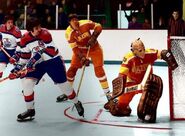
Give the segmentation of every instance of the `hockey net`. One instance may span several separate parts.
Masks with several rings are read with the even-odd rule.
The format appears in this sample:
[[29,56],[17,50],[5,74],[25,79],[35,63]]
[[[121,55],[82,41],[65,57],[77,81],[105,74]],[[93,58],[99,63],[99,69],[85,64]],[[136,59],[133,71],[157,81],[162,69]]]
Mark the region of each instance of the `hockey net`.
[[170,98],[170,119],[173,120],[185,120],[185,37],[170,37],[168,44],[168,48],[170,48],[179,66],[173,71],[172,72],[169,68],[169,80]]

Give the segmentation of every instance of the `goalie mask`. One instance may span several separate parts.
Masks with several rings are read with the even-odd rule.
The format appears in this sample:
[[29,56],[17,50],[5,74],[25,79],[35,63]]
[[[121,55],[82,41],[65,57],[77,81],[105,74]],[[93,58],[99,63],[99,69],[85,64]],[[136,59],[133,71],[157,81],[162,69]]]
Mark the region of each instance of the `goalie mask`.
[[145,47],[143,43],[140,39],[139,37],[138,39],[132,42],[131,45],[131,50],[134,54],[136,56],[143,59],[145,55]]

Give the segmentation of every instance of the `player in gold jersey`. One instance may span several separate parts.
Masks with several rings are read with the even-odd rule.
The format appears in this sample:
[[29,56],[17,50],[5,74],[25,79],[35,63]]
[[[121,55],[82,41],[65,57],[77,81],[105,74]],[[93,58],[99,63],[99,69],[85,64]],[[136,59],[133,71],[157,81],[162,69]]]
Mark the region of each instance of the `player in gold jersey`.
[[[106,75],[104,69],[103,64],[104,66],[103,51],[101,47],[101,46],[97,40],[98,36],[102,32],[102,28],[101,24],[94,22],[90,20],[79,20],[76,14],[72,14],[70,15],[69,16],[69,22],[70,24],[66,30],[66,38],[73,52],[71,63],[71,64],[67,72],[67,77],[68,81],[72,84],[75,79],[76,74],[78,69],[83,67],[81,66],[85,65],[89,65],[90,60],[91,60],[94,67],[95,74],[98,79],[103,90],[109,101],[110,96],[109,94],[110,92],[108,83]],[[62,101],[67,99],[65,99],[65,95],[59,95],[61,96],[57,97],[57,101]],[[88,57],[87,55],[88,49],[89,50]]]

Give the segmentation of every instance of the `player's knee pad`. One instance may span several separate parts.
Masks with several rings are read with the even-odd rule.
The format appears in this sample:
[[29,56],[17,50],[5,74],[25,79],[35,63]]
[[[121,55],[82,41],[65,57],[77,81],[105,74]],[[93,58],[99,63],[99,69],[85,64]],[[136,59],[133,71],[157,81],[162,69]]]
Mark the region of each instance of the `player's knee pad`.
[[100,67],[96,67],[94,68],[96,77],[101,77],[105,76],[105,72],[104,71],[103,66],[98,66]]
[[70,67],[67,72],[67,77],[72,78],[74,78],[78,69],[79,68],[71,67]]
[[154,123],[156,120],[156,115],[157,107],[159,100],[162,95],[163,85],[162,79],[158,76],[157,75],[151,74],[148,79],[146,83],[141,97],[137,108],[137,112],[139,119],[140,119],[146,122]]
[[23,78],[21,81],[22,83],[22,85],[24,92],[23,91],[24,95],[26,95],[27,96],[32,94],[33,93],[33,89],[37,81],[37,80]]

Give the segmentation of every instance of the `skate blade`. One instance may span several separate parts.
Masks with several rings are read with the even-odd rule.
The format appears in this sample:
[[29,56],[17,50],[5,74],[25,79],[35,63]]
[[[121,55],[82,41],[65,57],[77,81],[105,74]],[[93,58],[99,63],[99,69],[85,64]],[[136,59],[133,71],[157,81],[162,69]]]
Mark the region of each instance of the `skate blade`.
[[69,100],[67,99],[63,100],[56,100],[57,103],[65,102]]
[[80,116],[84,118],[85,117],[84,114]]
[[67,100],[65,101],[55,101],[58,103],[62,103],[67,102]]
[[27,122],[31,121],[35,119],[34,117],[29,117],[31,118],[21,119],[17,119],[18,122]]

